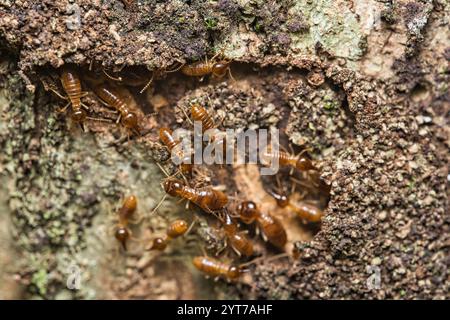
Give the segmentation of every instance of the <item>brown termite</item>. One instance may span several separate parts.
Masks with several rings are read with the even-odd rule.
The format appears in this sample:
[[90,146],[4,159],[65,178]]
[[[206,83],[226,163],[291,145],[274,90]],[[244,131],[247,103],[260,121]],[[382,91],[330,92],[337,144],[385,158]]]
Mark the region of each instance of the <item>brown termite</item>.
[[[176,139],[173,137],[172,132],[169,128],[164,127],[159,129],[159,137],[162,143],[167,147],[170,152],[178,145],[182,142]],[[182,173],[188,174],[192,173],[192,169],[193,167],[192,163],[185,163],[186,161],[185,156],[182,155],[182,158],[183,162],[180,166]],[[192,160],[190,154],[189,156],[189,160]]]
[[224,208],[228,202],[228,198],[226,194],[222,192],[209,187],[197,189],[184,185],[183,182],[177,179],[168,179],[164,181],[163,186],[166,193],[172,196],[175,196],[186,199],[192,202],[207,212],[211,212],[220,210]]
[[322,210],[316,206],[309,204],[305,202],[298,202],[300,203],[293,204],[289,204],[288,207],[289,208],[293,211],[301,218],[306,220],[310,222],[319,222],[321,221],[324,214]]
[[183,67],[183,64],[182,64],[177,67],[171,70],[159,69],[154,70],[150,79],[146,84],[141,90],[140,92],[141,94],[146,91],[146,90],[151,84],[155,78],[159,77],[164,74],[171,73],[178,71],[179,69]]
[[172,134],[172,130],[166,127],[162,127],[164,128],[160,128],[159,133],[159,137],[162,142],[169,150],[169,151],[173,151],[171,150],[180,143],[180,141],[175,139]]
[[137,200],[136,196],[132,195],[127,197],[126,197],[121,208],[120,209],[118,215],[118,222],[115,228],[114,234],[115,238],[119,241],[123,249],[127,250],[126,242],[131,238],[131,232],[128,227],[131,219],[137,208]]
[[67,105],[58,112],[65,112],[70,105],[72,108],[71,115],[71,119],[76,123],[82,125],[84,121],[88,119],[93,120],[104,120],[88,117],[87,112],[83,108],[90,110],[87,106],[81,102],[81,98],[87,95],[87,92],[82,92],[82,88],[80,78],[78,74],[72,66],[66,66],[62,68],[60,77],[61,83],[64,90],[67,96],[64,96],[52,88],[48,88],[53,92],[59,97],[63,99],[68,101]]
[[187,76],[191,76],[202,77],[211,74],[216,77],[220,78],[224,77],[228,71],[230,78],[234,79],[231,73],[230,66],[231,61],[226,59],[217,60],[217,57],[221,54],[219,53],[210,59],[212,60],[205,59],[205,61],[200,61],[189,64],[183,65],[181,68],[181,72]]
[[165,249],[170,241],[185,234],[188,230],[189,228],[188,223],[184,220],[179,219],[181,220],[176,220],[171,223],[168,228],[166,232],[166,235],[162,237],[158,237],[153,240],[151,247],[147,250],[156,250],[161,251],[165,250]]
[[224,230],[227,237],[227,241],[238,255],[248,257],[252,255],[254,251],[252,242],[249,240],[243,232],[239,232],[237,223],[233,220],[229,214],[226,214],[223,225]]
[[320,222],[323,216],[323,211],[319,208],[311,204],[305,202],[301,202],[294,204],[292,204],[287,196],[281,193],[274,192],[273,190],[268,193],[277,201],[277,205],[282,208],[287,208],[291,210],[297,214],[301,218],[306,220],[310,222]]
[[[211,142],[215,145],[215,149],[221,152],[223,160],[226,158],[227,145],[226,144],[226,137],[223,133],[216,129],[216,125],[213,119],[206,110],[207,109],[196,103],[191,106],[191,114],[194,122],[200,122],[202,125],[202,133],[207,132]],[[212,132],[208,132],[209,131],[214,131]]]
[[118,111],[120,115],[117,120],[117,124],[120,121],[124,127],[133,132],[139,135],[140,127],[138,121],[138,117],[135,112],[132,112],[123,98],[119,96],[116,91],[105,84],[104,85],[96,86],[94,91],[103,102],[108,106]]
[[209,74],[213,74],[215,76],[219,77],[223,77],[229,69],[230,61],[222,61],[216,62],[201,61],[186,65],[181,68],[181,72],[186,75],[191,76],[204,76]]
[[256,221],[263,235],[270,243],[279,248],[283,248],[287,241],[287,237],[286,232],[283,226],[280,221],[268,213],[260,211],[255,203],[251,201],[245,201],[238,204],[237,212],[241,220],[246,224],[250,224]]

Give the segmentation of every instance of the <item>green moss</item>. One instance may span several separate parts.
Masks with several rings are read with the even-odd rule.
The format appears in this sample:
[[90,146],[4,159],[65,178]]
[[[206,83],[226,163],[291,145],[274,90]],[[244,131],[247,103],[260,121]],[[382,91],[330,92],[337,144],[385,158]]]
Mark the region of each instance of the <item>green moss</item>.
[[323,106],[325,110],[329,111],[330,113],[335,110],[339,107],[339,103],[337,101],[333,100],[329,97],[325,97],[324,100]]

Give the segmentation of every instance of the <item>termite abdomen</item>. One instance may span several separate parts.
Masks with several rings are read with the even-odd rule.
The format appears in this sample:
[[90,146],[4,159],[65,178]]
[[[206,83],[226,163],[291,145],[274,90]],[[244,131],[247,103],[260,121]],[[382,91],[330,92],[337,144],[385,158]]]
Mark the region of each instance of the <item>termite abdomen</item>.
[[212,118],[208,113],[206,109],[198,104],[193,104],[191,107],[191,112],[193,120],[196,121],[201,122],[202,126],[202,131],[204,132],[215,127],[215,126],[214,122]]

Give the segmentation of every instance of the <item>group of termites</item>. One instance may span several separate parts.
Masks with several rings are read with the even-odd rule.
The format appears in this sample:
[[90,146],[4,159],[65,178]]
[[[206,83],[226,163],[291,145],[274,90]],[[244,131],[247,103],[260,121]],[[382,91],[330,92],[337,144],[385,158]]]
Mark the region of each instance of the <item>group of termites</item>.
[[[272,249],[281,252],[273,257],[289,256],[283,253],[288,239],[284,226],[274,215],[261,209],[261,206],[253,201],[228,195],[212,185],[206,186],[191,185],[190,180],[197,164],[181,164],[171,176],[160,166],[167,177],[161,184],[167,195],[186,200],[200,211],[218,221],[225,236],[226,247],[232,249],[216,252],[210,257],[203,248],[203,255],[193,258],[193,265],[201,272],[216,279],[221,278],[231,281],[237,280],[244,272],[248,271],[248,266],[256,261],[267,260],[266,257],[256,257],[253,240],[249,235],[248,230],[243,230],[241,225],[253,225],[264,240],[271,244]],[[113,122],[107,119],[97,119],[90,114],[90,107],[82,102],[82,98],[88,94],[83,88],[93,91],[103,105],[117,114],[116,123],[126,129],[129,134],[141,135],[141,126],[139,117],[128,105],[117,89],[117,78],[111,76],[103,70],[107,77],[102,81],[92,81],[92,76],[83,81],[77,68],[73,66],[63,66],[59,71],[60,80],[64,94],[59,93],[54,87],[46,86],[61,98],[67,100],[67,104],[61,111],[69,110],[72,121],[82,126],[87,120],[103,120]],[[291,152],[267,149],[262,156],[268,164],[271,160],[277,160],[280,167],[306,174],[310,184],[317,185],[321,183],[317,168],[305,154],[295,155]],[[119,211],[114,231],[114,235],[123,250],[127,251],[127,242],[133,239],[130,227],[137,208],[137,196],[130,195],[125,198]],[[200,77],[210,75],[220,78],[225,76],[228,72],[231,78],[230,60],[218,59],[216,54],[212,59],[179,66],[176,70],[180,70],[185,76]],[[324,212],[318,207],[307,202],[292,203],[287,194],[272,191],[268,193],[276,200],[277,206],[294,212],[304,221],[316,223],[321,221]],[[164,235],[153,238],[145,250],[164,251],[173,239],[183,236],[190,232],[196,220],[195,216],[191,224],[181,218],[170,223]],[[190,113],[193,121],[201,122],[203,131],[216,128],[216,123],[206,108],[198,103],[193,103],[190,107]],[[159,141],[171,152],[182,142],[175,138],[171,129],[163,126],[159,131]],[[243,263],[228,263],[229,259],[222,259],[224,251],[247,261]],[[160,76],[164,71],[154,71],[150,81],[137,81],[145,85],[143,90],[147,88],[155,76]],[[154,211],[160,206],[163,198]]]

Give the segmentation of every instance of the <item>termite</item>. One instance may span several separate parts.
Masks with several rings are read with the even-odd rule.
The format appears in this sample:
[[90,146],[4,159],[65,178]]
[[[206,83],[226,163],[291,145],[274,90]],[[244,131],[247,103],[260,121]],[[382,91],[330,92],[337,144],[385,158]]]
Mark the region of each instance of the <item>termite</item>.
[[297,155],[293,155],[289,153],[281,151],[274,152],[269,148],[264,152],[262,156],[262,160],[269,163],[276,159],[281,166],[292,166],[300,171],[317,170],[316,168],[308,158]]
[[283,194],[272,191],[268,193],[277,201],[277,205],[282,208],[286,208],[290,209],[294,212],[301,218],[306,220],[310,222],[320,222],[323,216],[323,211],[317,207],[311,204],[305,202],[301,202],[294,204],[292,204],[287,196]]
[[239,256],[243,256],[248,257],[253,255],[253,245],[251,241],[247,238],[243,232],[239,232],[237,224],[231,217],[228,213],[225,216],[223,228],[227,237],[228,242],[234,250]]
[[79,77],[77,73],[70,68],[64,68],[61,74],[61,82],[64,89],[68,97],[69,102],[72,106],[72,114],[71,116],[72,120],[78,123],[81,123],[86,120],[87,115],[86,111],[82,109],[81,97],[86,94],[82,94],[81,82]]
[[285,253],[276,255],[269,258],[265,257],[260,257],[253,260],[249,262],[239,265],[229,264],[207,256],[198,256],[193,259],[193,263],[196,268],[207,276],[215,278],[215,279],[222,278],[229,281],[235,281],[239,279],[243,273],[250,271],[246,267],[252,264],[258,263],[260,261],[268,262],[274,260],[282,258],[289,257],[289,255]]
[[310,222],[320,222],[322,219],[324,213],[321,209],[311,204],[305,203],[306,202],[302,202],[294,204],[289,204],[288,207],[289,208],[295,212],[299,217],[306,220]]
[[193,76],[202,77],[211,74],[219,78],[223,77],[228,72],[231,78],[234,80],[231,73],[230,66],[231,61],[226,59],[218,60],[216,59],[220,53],[218,53],[213,57],[209,60],[194,62],[195,63],[185,65],[181,67],[181,72],[188,76]]
[[[171,153],[177,146],[181,146],[179,140],[175,139],[173,135],[172,136],[172,131],[168,128],[164,127],[159,129],[159,137],[162,142],[168,149]],[[192,163],[185,163],[186,161],[185,160],[190,160],[187,162],[192,162],[192,155],[187,155],[188,159],[187,159],[185,155],[178,153],[178,149],[177,152],[177,156],[182,158],[179,160],[183,160],[183,163],[181,163],[180,168],[182,172],[183,173],[188,174],[192,172],[193,167]]]
[[283,248],[287,241],[287,237],[286,232],[283,226],[280,221],[268,213],[260,211],[255,203],[251,201],[245,201],[240,203],[237,209],[240,218],[245,224],[250,224],[256,221],[258,225],[261,230],[264,237],[271,243],[275,246],[279,248]]
[[153,70],[152,75],[150,79],[146,84],[140,91],[141,94],[146,91],[146,90],[151,84],[154,80],[154,79],[162,76],[163,75],[168,73],[172,73],[177,71],[184,66],[183,65],[182,63],[181,65],[173,69],[168,71],[164,69],[159,69]]
[[131,232],[128,227],[132,216],[137,208],[137,200],[136,196],[132,195],[127,197],[126,197],[121,208],[120,209],[118,215],[118,222],[115,228],[114,237],[119,241],[122,246],[124,250],[128,250],[126,245],[127,241],[131,236]]
[[191,107],[191,112],[193,120],[196,121],[201,122],[202,126],[202,131],[204,132],[210,129],[211,129],[215,128],[215,124],[213,119],[212,118],[208,113],[206,109],[198,104],[194,103]]
[[244,271],[238,266],[225,263],[213,258],[206,256],[198,256],[193,259],[193,263],[196,268],[207,275],[212,277],[217,278],[221,277],[231,281],[237,280],[241,276]]
[[214,189],[210,187],[199,189],[192,188],[183,184],[180,180],[174,179],[168,179],[164,181],[163,186],[166,193],[172,196],[177,196],[188,200],[192,202],[207,212],[211,212],[220,210],[224,208],[228,202],[228,198],[226,194],[220,191]]
[[188,223],[184,220],[174,220],[169,226],[166,232],[166,235],[162,237],[158,237],[153,240],[152,245],[148,250],[156,250],[161,251],[165,250],[165,249],[170,241],[185,234],[187,232],[189,228]]
[[199,220],[199,226],[197,229],[197,233],[202,240],[205,244],[206,249],[215,253],[215,256],[218,256],[222,251],[226,249],[227,245],[226,236],[224,232],[223,228],[219,228],[213,227],[208,224],[206,220]]
[[267,192],[276,200],[277,204],[279,207],[283,208],[287,207],[290,203],[289,199],[287,195],[270,190],[270,191]]
[[139,135],[139,128],[138,117],[135,113],[131,111],[127,104],[113,89],[106,85],[95,86],[95,92],[102,101],[108,106],[119,111],[120,114],[117,120],[117,124],[120,120],[124,127],[134,132]]

